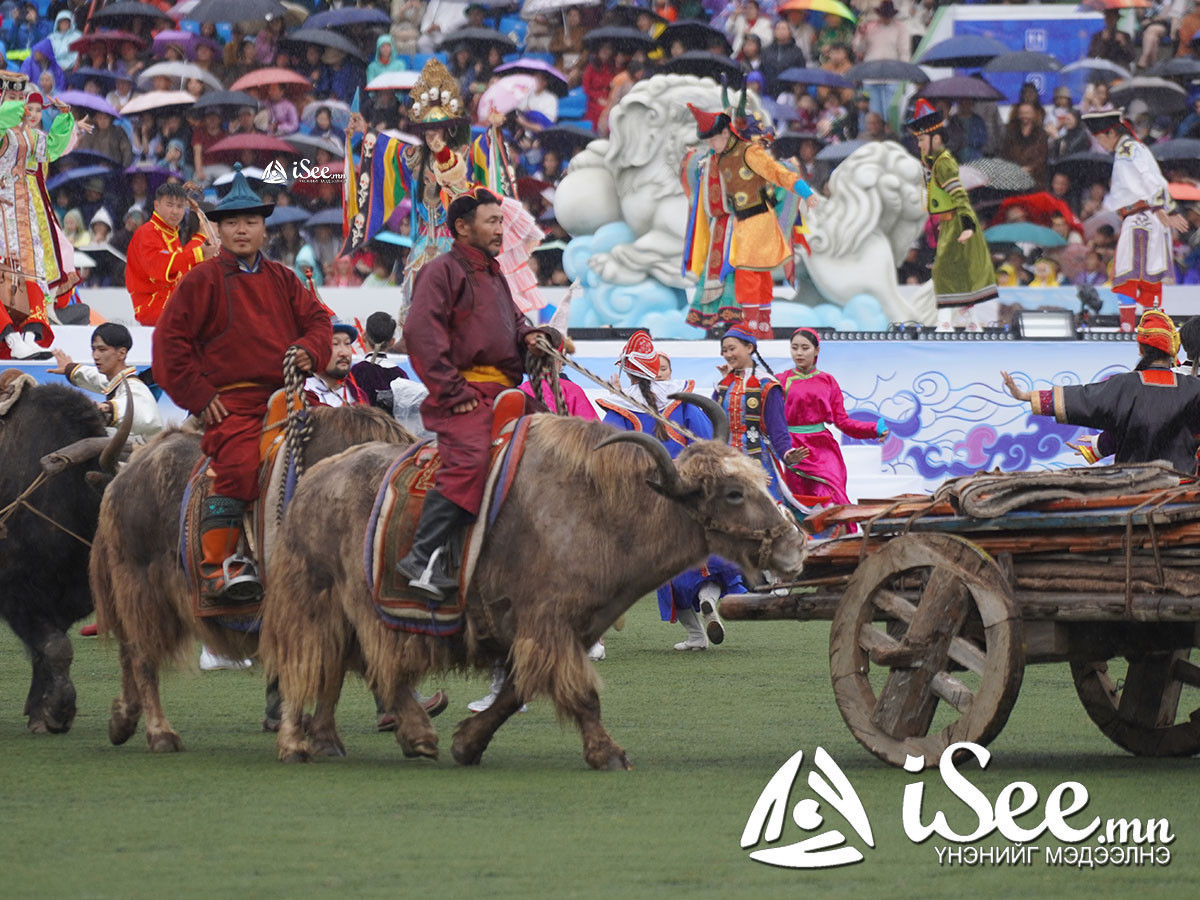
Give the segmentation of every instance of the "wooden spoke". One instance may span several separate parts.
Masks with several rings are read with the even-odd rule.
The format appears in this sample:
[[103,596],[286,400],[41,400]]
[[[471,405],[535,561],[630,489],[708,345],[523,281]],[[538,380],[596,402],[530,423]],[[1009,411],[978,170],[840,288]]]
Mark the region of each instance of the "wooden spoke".
[[[984,652],[975,644],[964,638],[956,636],[950,642],[949,655],[951,660],[978,675],[982,675],[986,657]],[[872,600],[878,609],[886,614],[906,623],[910,623],[916,610],[915,606],[904,597],[892,591],[880,588],[873,596]]]

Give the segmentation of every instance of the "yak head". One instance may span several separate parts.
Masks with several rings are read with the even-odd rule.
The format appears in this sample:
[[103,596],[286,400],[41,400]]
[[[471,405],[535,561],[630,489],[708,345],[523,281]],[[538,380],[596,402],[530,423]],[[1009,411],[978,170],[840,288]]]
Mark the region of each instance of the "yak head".
[[701,408],[713,424],[713,440],[692,443],[674,461],[662,444],[651,435],[639,432],[622,432],[605,439],[596,448],[623,441],[637,444],[653,456],[658,468],[657,478],[647,479],[650,488],[679,505],[703,528],[708,551],[740,565],[749,574],[768,569],[777,574],[792,576],[800,573],[804,561],[806,538],[794,522],[769,493],[766,473],[758,462],[729,446],[729,422],[722,408],[710,398],[690,393],[671,394],[672,398]]

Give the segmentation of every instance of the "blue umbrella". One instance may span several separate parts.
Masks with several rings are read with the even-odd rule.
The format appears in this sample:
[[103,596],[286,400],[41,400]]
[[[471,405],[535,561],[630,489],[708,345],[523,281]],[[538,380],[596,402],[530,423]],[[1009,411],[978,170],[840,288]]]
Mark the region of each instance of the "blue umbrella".
[[317,212],[307,219],[306,223],[306,227],[311,227],[324,225],[341,227],[343,223],[343,210],[339,207],[331,207]]
[[347,7],[339,9],[335,9],[313,15],[306,19],[303,26],[306,29],[340,28],[360,25],[377,25],[386,28],[391,24],[390,16],[381,10],[375,8]]
[[850,88],[854,85],[844,77],[820,68],[812,67],[794,67],[784,70],[778,77],[778,81],[788,83],[816,85],[839,88]]
[[293,206],[276,206],[266,221],[267,228],[277,227],[285,224],[305,222],[310,218],[310,214],[301,207]]
[[995,40],[981,36],[971,35],[963,35],[939,42],[928,48],[917,62],[922,65],[935,65],[942,67],[976,68],[981,66],[992,59],[1010,52],[1010,48]]
[[76,168],[82,165],[99,165],[111,168],[117,166],[117,160],[99,151],[81,148],[75,148],[68,154],[61,157],[50,165],[58,171],[65,171],[69,168]]
[[371,240],[394,245],[411,248],[412,244],[412,238],[408,236],[403,235],[390,231],[385,230],[376,233]]
[[928,81],[929,77],[919,66],[897,60],[883,59],[859,63],[848,70],[847,75],[853,82],[876,81],[909,81],[921,83]]
[[75,181],[96,177],[106,178],[119,174],[108,166],[93,165],[74,168],[60,173],[52,177],[46,181],[46,188],[48,192],[52,192],[65,185]]
[[1052,229],[1027,222],[1018,222],[999,225],[987,229],[984,233],[985,238],[988,243],[1025,243],[1037,245],[1045,248],[1065,246],[1068,241]]
[[124,174],[129,176],[141,174],[147,177],[147,189],[152,196],[158,187],[172,177],[179,177],[178,173],[156,166],[151,163],[142,162],[133,164],[124,170]]
[[[108,88],[113,87],[119,75],[115,71],[86,67],[82,67],[66,73],[69,86],[81,90],[88,79],[94,79],[105,83]],[[134,81],[130,77],[128,81]]]

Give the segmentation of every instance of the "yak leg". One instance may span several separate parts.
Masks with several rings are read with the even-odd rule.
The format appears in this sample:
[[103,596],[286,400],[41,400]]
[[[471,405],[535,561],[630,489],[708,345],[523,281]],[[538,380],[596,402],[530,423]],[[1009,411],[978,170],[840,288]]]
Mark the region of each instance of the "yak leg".
[[279,678],[269,680],[266,691],[266,703],[262,728],[264,732],[279,732],[282,706],[282,700],[279,688]]
[[132,667],[135,680],[145,713],[147,741],[152,752],[178,752],[184,749],[181,738],[168,721],[163,711],[159,694],[158,667],[152,662],[140,658],[134,660]]
[[111,710],[109,726],[109,737],[112,744],[116,746],[122,745],[136,732],[142,711],[141,700],[134,672],[134,662],[132,653],[125,644],[121,644],[119,651],[122,691],[120,696],[114,699]]
[[520,709],[524,701],[518,696],[513,676],[510,671],[491,706],[485,710],[463,720],[455,731],[452,747],[453,758],[459,765],[479,765],[483,754],[495,733],[504,722]]
[[67,635],[50,623],[35,623],[17,620],[9,623],[14,631],[30,650],[32,664],[31,683],[25,706],[25,713],[28,717],[27,729],[34,733],[66,733],[70,728],[76,713],[76,693],[70,678],[70,666],[73,659],[73,648]]
[[397,722],[396,739],[405,757],[424,757],[436,760],[438,756],[438,736],[425,709],[415,697],[411,688],[407,683],[401,683],[396,690],[396,699],[392,710]]
[[614,742],[602,723],[600,712],[600,703],[598,693],[594,689],[583,698],[582,702],[570,711],[576,719],[582,736],[585,761],[593,768],[613,771],[628,770],[632,768],[624,750]]
[[[27,716],[31,716],[36,710],[40,715],[42,698],[44,694],[49,676],[48,669],[44,655],[38,647],[30,647],[32,675],[30,688],[23,712]],[[30,730],[34,730],[31,722]]]
[[287,694],[282,692],[282,698],[279,727],[276,742],[278,760],[285,762],[311,762],[313,754],[312,748],[306,737],[303,722],[303,704],[289,700]]
[[312,752],[316,755],[346,757],[346,749],[337,731],[335,718],[336,708],[342,688],[344,677],[344,669],[338,676],[323,679],[318,693],[316,706],[310,726],[310,736],[312,744]]

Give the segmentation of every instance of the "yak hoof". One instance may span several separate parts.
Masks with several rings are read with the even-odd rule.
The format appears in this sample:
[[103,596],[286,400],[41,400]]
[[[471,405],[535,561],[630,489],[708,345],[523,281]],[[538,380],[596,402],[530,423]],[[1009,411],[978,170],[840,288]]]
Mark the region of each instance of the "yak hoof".
[[279,758],[281,762],[290,764],[301,763],[309,763],[313,761],[313,755],[308,749],[304,748],[294,749],[285,752],[281,752]]
[[439,753],[438,746],[436,741],[430,741],[422,740],[407,744],[402,744],[401,747],[403,754],[406,758],[425,758],[437,761],[439,757]]
[[453,758],[457,764],[465,766],[479,765],[482,758],[482,751],[478,750],[473,747],[469,748],[456,741],[452,747],[452,754]]
[[281,723],[281,719],[265,716],[262,722],[262,731],[269,733],[278,733]]
[[170,753],[183,751],[184,747],[180,736],[173,732],[169,731],[152,735],[148,735],[148,741],[151,752],[158,753]]
[[624,751],[618,747],[612,747],[603,755],[599,753],[586,755],[586,759],[590,766],[599,771],[631,771],[633,767]]
[[313,755],[326,757],[343,758],[347,756],[347,752],[343,743],[338,735],[331,738],[315,738],[312,742],[312,751]]
[[127,708],[119,697],[113,701],[109,725],[109,740],[115,746],[119,746],[127,742],[137,729],[141,711],[139,706]]
[[50,730],[41,715],[30,716],[27,726],[27,730],[33,734],[49,734]]

